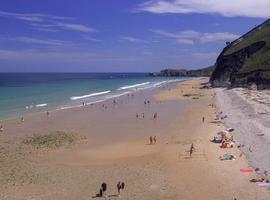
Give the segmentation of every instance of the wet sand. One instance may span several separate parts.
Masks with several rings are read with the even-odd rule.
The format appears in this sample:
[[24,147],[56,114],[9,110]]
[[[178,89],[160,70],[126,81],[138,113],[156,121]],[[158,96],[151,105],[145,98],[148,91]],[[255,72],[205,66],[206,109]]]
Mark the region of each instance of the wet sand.
[[[200,89],[202,83],[208,79],[197,79],[180,83],[175,88],[173,84],[164,88],[134,92],[134,96],[125,96],[117,98],[117,105],[113,104],[112,100],[105,102],[107,109],[103,108],[101,103],[78,108],[56,111],[51,111],[49,117],[44,113],[25,116],[25,120],[22,124],[19,119],[7,120],[3,122],[5,130],[0,135],[1,152],[0,199],[56,199],[63,200],[100,198],[95,196],[104,180],[108,184],[107,199],[147,199],[173,200],[183,199],[188,200],[205,199],[230,199],[265,200],[270,196],[269,189],[258,187],[248,181],[259,176],[254,173],[243,174],[238,170],[248,167],[248,163],[244,156],[238,157],[241,153],[237,148],[229,149],[222,149],[216,144],[211,143],[210,139],[220,130],[224,129],[224,126],[211,123],[215,115],[215,109],[207,105],[215,102],[214,91],[210,89]],[[65,147],[61,147],[54,149],[34,149],[22,143],[22,140],[34,134],[39,135],[46,134],[57,131],[61,131],[85,136],[88,140]],[[218,157],[226,153],[232,153],[238,158],[234,161],[220,161]],[[116,185],[118,181],[124,181],[127,185],[119,198],[117,194]],[[157,135],[157,144],[149,145],[148,137],[152,135]],[[196,150],[190,159],[188,149],[193,142]],[[144,105],[144,99],[150,100],[150,105]],[[159,117],[154,121],[153,116],[156,111]],[[202,124],[202,116],[206,118]],[[140,115],[136,120],[136,113]],[[144,120],[141,113],[145,115]]]

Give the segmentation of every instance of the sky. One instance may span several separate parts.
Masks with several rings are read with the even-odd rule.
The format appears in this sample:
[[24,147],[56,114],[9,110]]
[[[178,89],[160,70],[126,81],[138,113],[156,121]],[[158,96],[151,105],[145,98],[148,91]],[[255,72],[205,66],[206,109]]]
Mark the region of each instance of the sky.
[[270,0],[143,0],[48,0],[44,1],[38,0],[0,0],[0,72],[155,72],[165,68],[178,68],[195,69],[213,65],[217,57],[224,47],[227,41],[232,41],[270,17]]

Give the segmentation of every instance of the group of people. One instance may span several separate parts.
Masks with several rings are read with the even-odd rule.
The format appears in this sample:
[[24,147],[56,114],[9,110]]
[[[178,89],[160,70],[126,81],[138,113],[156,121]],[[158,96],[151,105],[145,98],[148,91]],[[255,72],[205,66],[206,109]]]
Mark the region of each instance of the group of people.
[[215,143],[219,143],[221,144],[220,147],[223,148],[233,148],[234,144],[234,140],[232,135],[231,135],[226,131],[220,131],[222,132],[218,132],[218,136],[215,136],[213,140],[211,141]]
[[155,144],[156,144],[157,140],[157,137],[155,136],[150,136],[149,139],[150,145]]
[[233,136],[227,136],[227,134],[223,136],[222,135],[221,146],[219,147],[224,148],[233,148],[234,143],[233,138]]
[[150,100],[144,100],[144,105],[147,106],[145,105],[150,105]]
[[[96,196],[99,197],[104,197],[108,196],[106,194],[107,189],[107,185],[104,181],[101,185],[99,192]],[[118,197],[123,189],[124,191],[125,185],[125,183],[120,181],[119,181],[116,186],[117,187]]]
[[[154,121],[156,118],[157,120],[158,115],[156,111],[153,116]],[[145,117],[145,114],[143,113],[142,112],[141,116],[144,120]],[[140,119],[138,118],[140,117],[138,113],[136,113],[136,119]]]
[[227,118],[227,115],[224,115],[223,112],[218,112],[220,113],[216,114],[216,118],[213,120],[222,120]]
[[106,104],[102,104],[102,108],[106,110],[107,110],[107,105]]
[[[139,119],[139,115],[140,114],[136,113],[136,119]],[[141,116],[144,120],[145,115],[143,112],[141,115]]]

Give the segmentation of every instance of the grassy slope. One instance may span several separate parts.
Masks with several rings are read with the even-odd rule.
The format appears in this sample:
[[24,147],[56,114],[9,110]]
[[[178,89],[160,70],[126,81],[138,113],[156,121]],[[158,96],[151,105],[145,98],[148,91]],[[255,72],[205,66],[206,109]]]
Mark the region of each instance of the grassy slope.
[[259,51],[254,54],[249,58],[246,61],[240,72],[241,73],[246,73],[250,72],[254,70],[262,69],[262,70],[266,69],[270,70],[270,25],[267,25],[261,28],[258,28],[251,33],[245,38],[240,42],[238,44],[234,45],[224,52],[224,55],[229,55],[246,47],[256,42],[263,41],[267,42],[266,46]]

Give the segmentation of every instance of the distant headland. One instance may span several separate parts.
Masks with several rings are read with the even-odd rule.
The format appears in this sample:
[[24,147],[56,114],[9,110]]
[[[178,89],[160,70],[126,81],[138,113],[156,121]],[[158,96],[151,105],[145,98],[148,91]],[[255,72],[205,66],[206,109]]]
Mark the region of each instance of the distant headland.
[[159,72],[155,73],[149,73],[149,76],[153,76],[170,77],[210,77],[212,73],[214,70],[214,66],[211,66],[203,68],[194,70],[180,69],[169,69],[171,68],[164,69]]

